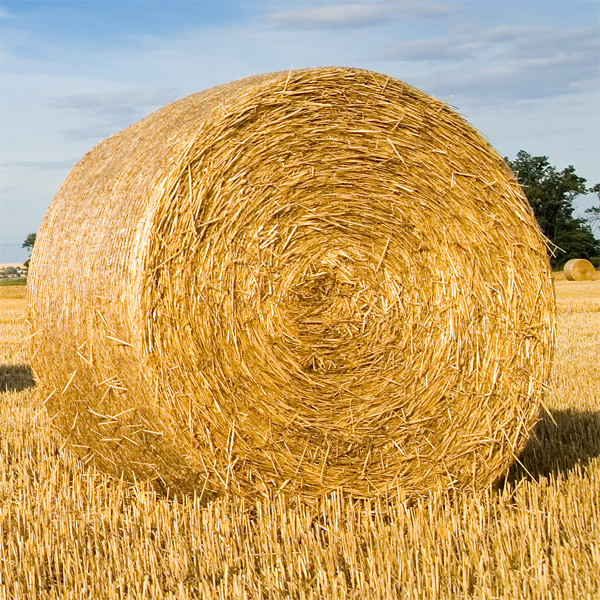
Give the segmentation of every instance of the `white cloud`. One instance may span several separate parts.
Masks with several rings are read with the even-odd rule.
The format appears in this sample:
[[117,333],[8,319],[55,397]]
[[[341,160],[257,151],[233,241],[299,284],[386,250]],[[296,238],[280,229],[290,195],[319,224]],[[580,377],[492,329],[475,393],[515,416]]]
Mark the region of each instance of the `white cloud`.
[[156,88],[141,88],[82,94],[70,94],[54,98],[48,102],[47,106],[52,109],[57,109],[71,115],[77,113],[86,119],[87,125],[77,128],[65,128],[64,133],[68,139],[100,139],[139,120],[151,112],[176,99],[176,88],[158,87]]
[[111,111],[116,107],[126,107],[127,109],[140,106],[143,107],[156,105],[161,106],[164,102],[167,95],[171,94],[173,90],[170,88],[157,87],[159,88],[140,88],[105,92],[99,93],[73,94],[54,99],[48,105],[53,108],[74,108],[80,110],[105,113],[107,111]]
[[367,3],[363,2],[311,6],[307,8],[286,10],[274,12],[267,16],[267,21],[281,27],[319,29],[317,28],[335,29],[365,27],[386,23],[390,18],[407,17],[414,17],[421,18],[443,16],[449,14],[455,10],[451,4],[426,0],[398,0]]
[[476,53],[495,54],[500,58],[544,57],[558,52],[583,53],[590,59],[599,59],[597,54],[600,41],[598,30],[590,27],[586,28],[562,30],[545,26],[502,26],[485,29],[462,25],[439,37],[418,39],[394,44],[386,49],[385,56],[390,59],[434,60],[443,62],[458,59],[472,59],[477,57]]
[[6,9],[6,7],[0,6],[0,19],[4,20],[5,19],[15,19],[16,17],[11,12]]
[[470,27],[458,28],[441,37],[408,41],[394,45],[381,53],[384,59],[398,61],[416,61],[428,63],[425,76],[420,79],[434,93],[453,94],[505,101],[509,99],[515,101],[566,95],[588,89],[598,89],[599,67],[599,33],[591,28],[562,30],[539,26],[503,26],[480,30]]
[[390,74],[456,105],[504,155],[514,156],[519,149],[549,156],[559,167],[571,163],[594,184],[598,179],[598,33],[592,20],[567,24],[518,19],[518,3],[507,3],[507,19],[499,9],[492,20],[472,16],[484,1],[465,5],[458,2],[382,1],[283,2],[279,1],[252,4],[261,8],[245,21],[228,21],[195,28],[185,22],[180,29],[158,34],[143,30],[107,43],[100,38],[91,49],[75,53],[69,38],[44,30],[41,36],[21,18],[18,27],[3,21],[1,154],[3,162],[1,201],[12,221],[3,221],[4,234],[19,244],[27,233],[35,230],[58,185],[71,166],[94,144],[176,98],[253,73],[323,65],[357,66]]
[[26,169],[38,171],[43,171],[61,169],[59,170],[70,169],[76,160],[70,159],[65,160],[41,160],[19,161],[9,161],[4,163],[3,166],[8,169]]

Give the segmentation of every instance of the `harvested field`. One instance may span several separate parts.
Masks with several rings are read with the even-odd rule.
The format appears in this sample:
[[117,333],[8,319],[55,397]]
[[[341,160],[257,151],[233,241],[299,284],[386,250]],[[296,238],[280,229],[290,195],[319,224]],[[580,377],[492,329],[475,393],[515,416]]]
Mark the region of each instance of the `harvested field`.
[[0,288],[0,368],[8,388],[0,394],[0,599],[86,598],[211,599],[421,599],[457,598],[490,599],[595,599],[600,593],[600,369],[600,281],[570,282],[562,280],[555,283],[558,304],[557,345],[545,412],[519,461],[505,482],[495,489],[458,493],[430,492],[419,498],[408,499],[395,493],[376,500],[357,500],[334,492],[322,497],[316,506],[285,494],[253,501],[225,496],[205,505],[196,497],[161,495],[143,484],[131,485],[112,479],[75,456],[52,431],[44,405],[45,397],[32,387],[23,289]]

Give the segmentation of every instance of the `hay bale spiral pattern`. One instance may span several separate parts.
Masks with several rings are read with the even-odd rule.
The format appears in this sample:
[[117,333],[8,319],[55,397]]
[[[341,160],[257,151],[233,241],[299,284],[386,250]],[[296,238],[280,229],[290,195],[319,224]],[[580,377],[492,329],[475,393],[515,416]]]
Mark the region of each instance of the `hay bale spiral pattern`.
[[565,263],[564,270],[566,279],[570,281],[585,281],[590,280],[593,278],[595,271],[593,264],[589,261],[585,259],[572,259]]
[[181,99],[99,144],[76,165],[59,190],[41,227],[32,262],[29,294],[35,346],[34,370],[50,396],[47,404],[56,424],[82,454],[113,473],[152,478],[160,486],[253,494],[282,489],[315,496],[336,486],[363,497],[399,487],[409,490],[487,485],[508,469],[537,417],[541,392],[548,373],[552,333],[553,297],[545,244],[523,195],[505,164],[475,130],[443,104],[391,77],[355,69],[321,68],[252,77]]

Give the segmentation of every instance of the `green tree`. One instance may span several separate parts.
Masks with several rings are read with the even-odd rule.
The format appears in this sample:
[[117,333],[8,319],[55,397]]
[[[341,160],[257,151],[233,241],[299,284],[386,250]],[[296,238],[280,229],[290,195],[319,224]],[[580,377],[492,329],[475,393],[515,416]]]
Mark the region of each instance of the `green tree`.
[[[32,251],[36,240],[37,234],[35,233],[31,233],[29,234],[28,234],[25,240],[22,245],[22,247],[28,249],[31,256],[31,251]],[[25,268],[26,267],[30,266],[29,265],[30,260],[28,258],[24,263]]]
[[506,160],[519,181],[530,204],[539,225],[545,235],[550,241],[554,248],[551,262],[553,267],[559,267],[572,258],[589,258],[600,253],[600,241],[595,238],[586,220],[573,217],[573,202],[576,197],[588,192],[585,179],[577,175],[573,166],[569,166],[561,171],[550,165],[548,157],[543,156],[535,157],[521,150],[514,161]]
[[592,207],[586,210],[585,212],[590,215],[588,218],[591,221],[600,221],[600,182],[594,186],[590,188],[589,192],[593,192],[597,193],[599,206],[597,207]]
[[25,240],[22,245],[23,248],[27,248],[30,252],[33,248],[36,240],[37,234],[35,233],[31,233],[29,234],[28,234]]

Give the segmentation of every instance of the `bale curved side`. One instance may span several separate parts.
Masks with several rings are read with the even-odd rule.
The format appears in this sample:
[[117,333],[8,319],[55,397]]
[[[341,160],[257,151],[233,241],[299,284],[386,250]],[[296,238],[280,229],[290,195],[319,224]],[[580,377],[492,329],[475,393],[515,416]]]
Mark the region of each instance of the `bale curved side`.
[[571,259],[564,265],[564,271],[566,279],[570,281],[584,281],[591,280],[595,274],[595,269],[592,263],[585,259]]
[[[553,295],[545,245],[527,203],[504,162],[477,133],[447,107],[411,87],[383,75],[354,69],[324,68],[252,77],[177,101],[97,146],[75,167],[59,191],[41,228],[32,261],[29,301],[37,348],[34,368],[41,382],[53,392],[48,404],[60,429],[104,468],[133,477],[145,476],[182,489],[232,489],[244,495],[282,488],[314,495],[338,486],[361,496],[380,493],[399,485],[412,492],[429,487],[486,486],[508,468],[535,421],[552,349]],[[57,264],[67,269],[56,278]]]

